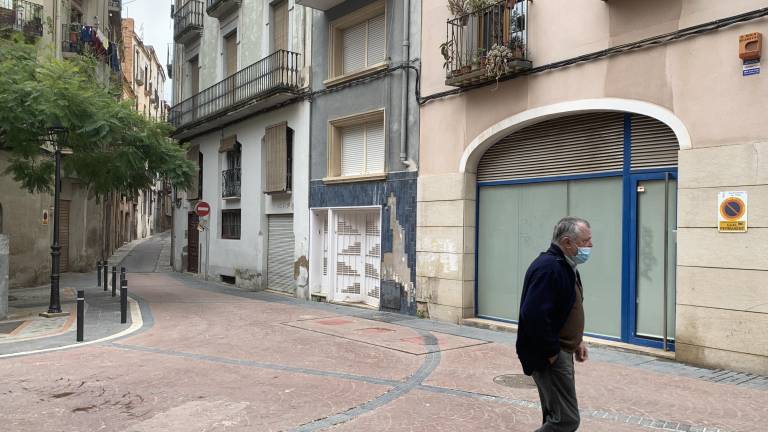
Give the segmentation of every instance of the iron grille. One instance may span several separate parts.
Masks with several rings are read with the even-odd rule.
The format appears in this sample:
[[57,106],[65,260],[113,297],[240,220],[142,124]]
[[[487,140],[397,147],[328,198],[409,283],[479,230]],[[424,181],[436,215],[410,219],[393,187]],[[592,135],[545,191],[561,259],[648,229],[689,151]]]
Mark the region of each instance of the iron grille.
[[241,168],[235,168],[222,171],[222,197],[224,198],[239,197],[241,194]]
[[188,33],[192,31],[202,31],[203,25],[204,3],[199,0],[190,0],[181,6],[174,14],[174,38],[177,42]]
[[234,210],[222,210],[222,238],[227,239],[240,239],[241,233],[241,209],[236,209]]
[[177,128],[221,112],[228,110],[259,98],[265,98],[280,92],[299,90],[301,78],[299,59],[299,54],[284,50],[279,50],[268,56],[174,106],[171,110],[169,118],[170,123]]
[[23,0],[0,0],[0,29],[12,29],[16,31],[22,32],[28,36],[35,37],[41,37],[43,34],[43,6]]

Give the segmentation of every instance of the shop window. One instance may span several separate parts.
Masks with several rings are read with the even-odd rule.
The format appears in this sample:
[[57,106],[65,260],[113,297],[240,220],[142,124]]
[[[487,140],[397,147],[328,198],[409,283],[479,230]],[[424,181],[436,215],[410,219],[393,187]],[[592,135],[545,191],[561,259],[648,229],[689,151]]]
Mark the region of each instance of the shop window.
[[221,214],[222,218],[222,239],[240,239],[241,233],[241,209],[232,209],[230,210],[222,210]]

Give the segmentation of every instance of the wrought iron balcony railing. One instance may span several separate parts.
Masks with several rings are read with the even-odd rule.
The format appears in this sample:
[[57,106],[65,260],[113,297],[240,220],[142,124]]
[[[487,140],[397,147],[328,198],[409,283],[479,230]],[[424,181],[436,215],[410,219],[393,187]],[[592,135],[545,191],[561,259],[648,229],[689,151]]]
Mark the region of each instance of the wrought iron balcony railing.
[[178,128],[216,114],[237,108],[249,102],[270,97],[279,93],[298,91],[301,86],[301,69],[299,61],[299,54],[284,50],[279,50],[174,106],[171,110],[169,117],[170,123]]
[[[114,43],[110,44],[104,41],[100,39],[100,34],[95,27],[78,24],[64,24],[62,27],[62,52],[73,54],[89,54],[107,63],[112,64],[113,51],[118,48]],[[120,70],[117,66],[114,70]],[[107,43],[107,48],[103,45]]]
[[11,29],[17,31],[22,32],[29,37],[41,37],[43,34],[43,6],[23,0],[0,0],[0,30],[5,29]]
[[489,81],[531,68],[527,50],[528,45],[527,22],[528,15],[527,0],[503,0],[482,9],[448,20],[446,41],[441,47],[446,73],[446,85],[462,87]]
[[206,11],[209,16],[217,18],[221,18],[226,16],[237,10],[240,6],[242,0],[206,0]]
[[231,169],[222,171],[222,198],[233,198],[241,196],[241,169],[238,168]]
[[202,34],[203,25],[204,3],[200,0],[189,0],[178,9],[173,15],[174,21],[174,40],[179,43],[189,42]]

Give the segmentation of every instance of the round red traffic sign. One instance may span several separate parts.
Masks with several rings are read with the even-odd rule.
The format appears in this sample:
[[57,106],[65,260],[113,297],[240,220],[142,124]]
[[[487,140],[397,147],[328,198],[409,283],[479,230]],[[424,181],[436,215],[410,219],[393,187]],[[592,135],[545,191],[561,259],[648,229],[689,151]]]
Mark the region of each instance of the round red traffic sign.
[[210,206],[207,202],[201,201],[195,205],[195,213],[200,217],[208,216],[210,212]]

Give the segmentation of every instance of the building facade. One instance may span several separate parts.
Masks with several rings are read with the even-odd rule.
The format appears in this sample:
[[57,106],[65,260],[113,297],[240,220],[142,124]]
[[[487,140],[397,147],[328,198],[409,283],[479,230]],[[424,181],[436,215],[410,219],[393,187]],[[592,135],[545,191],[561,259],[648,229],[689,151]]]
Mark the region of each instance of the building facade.
[[[120,23],[120,2],[101,0],[42,1],[4,0],[0,3],[0,27],[20,31],[42,49],[51,49],[58,58],[76,55],[95,46],[97,42],[89,36],[98,35],[98,53],[104,64],[102,74],[106,79],[108,70],[119,70],[119,61],[115,63]],[[51,194],[31,194],[24,190],[8,175],[0,175],[0,219],[4,219],[0,232],[8,236],[10,247],[10,284],[12,288],[38,285],[49,281],[51,264],[45,257],[49,256],[52,237],[53,200]],[[111,238],[116,238],[121,234],[116,231],[112,237],[104,234],[112,213],[103,202],[97,202],[88,188],[76,178],[64,176],[62,180],[61,208],[61,271],[87,271],[93,269],[96,260],[107,255],[116,247]],[[0,172],[7,168],[7,154],[0,148]],[[47,31],[47,23],[52,23],[54,31]],[[118,227],[116,216],[110,226]],[[89,39],[83,39],[86,28]]]
[[[595,247],[589,263],[579,267],[584,284],[587,333],[598,338],[674,351],[679,361],[768,374],[768,291],[765,286],[768,264],[763,246],[768,235],[768,213],[765,208],[768,125],[765,121],[767,80],[739,55],[759,46],[740,46],[740,36],[768,31],[763,1],[722,2],[718,1],[591,2],[506,0],[464,16],[452,17],[444,2],[423,2],[422,24],[426,28],[447,29],[425,33],[422,39],[422,95],[418,207],[417,298],[433,318],[457,322],[471,317],[516,323],[524,273],[529,263],[549,245],[553,224],[570,213],[591,220]],[[733,216],[717,200],[720,192],[747,192],[749,199],[748,230],[740,233],[718,231],[718,218]]]
[[417,86],[414,60],[419,58],[419,43],[409,43],[420,39],[420,2],[386,0],[366,1],[329,1],[301,0],[300,3],[315,9],[312,37],[313,52],[310,187],[310,289],[312,296],[330,301],[366,304],[375,308],[415,314],[416,184],[418,165],[419,110],[415,94]]
[[[307,259],[309,247],[308,187],[310,125],[308,94],[311,58],[311,11],[291,0],[275,1],[190,0],[176,2],[172,12],[175,36],[173,105],[168,120],[177,128],[172,136],[188,147],[188,158],[199,165],[199,182],[185,192],[177,191],[174,200],[173,261],[175,270],[197,273],[248,289],[269,289],[307,298]],[[193,210],[200,200],[210,204],[210,215],[200,219]]]

